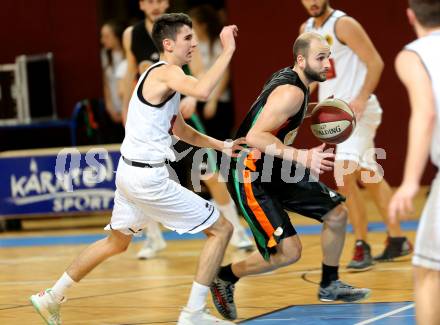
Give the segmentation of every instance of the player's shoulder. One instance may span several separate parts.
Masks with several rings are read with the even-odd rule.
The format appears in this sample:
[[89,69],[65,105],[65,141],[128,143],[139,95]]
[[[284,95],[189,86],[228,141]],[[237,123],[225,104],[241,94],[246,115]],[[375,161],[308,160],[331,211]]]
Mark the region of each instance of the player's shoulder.
[[126,44],[130,44],[132,39],[133,26],[129,26],[124,30],[123,35],[123,42]]
[[123,36],[130,36],[130,38],[133,31],[134,27],[133,25],[126,27],[123,33]]
[[287,103],[293,104],[304,101],[304,92],[302,89],[295,85],[289,84],[282,84],[284,85],[280,85],[273,90],[270,96],[273,99],[279,101],[277,100]]
[[336,20],[336,31],[340,30],[343,31],[348,31],[358,29],[363,29],[363,28],[359,21],[354,18],[354,17],[347,15],[343,15]]
[[419,54],[414,51],[410,49],[404,48],[397,55],[395,59],[395,63],[396,65],[400,65],[403,67],[408,66],[411,64],[417,63],[421,62]]
[[348,15],[344,15],[339,17],[338,16],[336,23],[340,26],[344,27],[348,27],[356,25],[360,25],[360,23],[353,17]]
[[305,29],[307,24],[307,20],[305,21],[300,25],[299,32],[301,34],[305,32]]
[[174,78],[179,77],[185,74],[183,70],[180,66],[173,64],[163,64],[155,68],[157,76],[161,79],[165,80],[169,80]]

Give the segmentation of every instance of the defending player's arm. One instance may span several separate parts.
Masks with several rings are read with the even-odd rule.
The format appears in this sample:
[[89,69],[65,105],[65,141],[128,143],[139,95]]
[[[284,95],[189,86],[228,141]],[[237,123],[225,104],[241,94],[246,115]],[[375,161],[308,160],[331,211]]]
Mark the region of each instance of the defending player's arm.
[[367,72],[363,85],[359,93],[352,101],[350,105],[358,116],[359,118],[365,109],[366,103],[369,97],[374,91],[378,84],[384,67],[383,61],[363,27],[353,18],[347,16],[339,19],[336,24],[335,28],[335,32],[339,40],[348,46],[360,59],[366,66]]
[[288,160],[296,161],[309,168],[316,174],[321,174],[322,172],[331,170],[333,166],[333,162],[328,159],[334,159],[334,154],[323,152],[324,145],[308,150],[299,150],[286,145],[273,135],[273,132],[280,128],[288,119],[299,111],[304,100],[304,94],[299,88],[291,85],[283,85],[276,88],[269,97],[259,117],[246,136],[246,142],[249,146],[257,149],[267,154]]
[[133,27],[129,27],[124,31],[123,38],[123,45],[126,57],[127,63],[127,69],[125,77],[123,79],[124,85],[122,107],[122,119],[124,124],[125,124],[130,98],[135,86],[135,81],[138,69],[137,62],[131,50],[132,33]]
[[429,156],[430,147],[435,121],[435,114],[434,97],[432,91],[432,87],[430,78],[423,64],[416,53],[404,50],[400,52],[396,59],[395,65],[398,76],[407,89],[409,97],[411,109],[411,115],[409,123],[409,128],[408,149],[405,163],[404,176],[402,184],[394,195],[390,205],[389,212],[390,218],[395,218],[398,214],[402,215],[406,215],[413,210],[413,199],[418,191],[421,178]]
[[234,25],[230,26],[224,27],[220,35],[223,47],[223,51],[209,70],[199,79],[186,75],[180,67],[172,65],[165,67],[162,80],[170,88],[185,95],[194,97],[200,100],[206,101],[225,72],[235,50],[235,40],[234,38],[237,34],[238,28]]
[[232,156],[236,156],[235,151],[245,150],[240,146],[246,142],[244,138],[237,139],[232,142],[221,141],[212,137],[206,135],[199,132],[187,124],[184,119],[181,113],[179,113],[173,126],[173,134],[182,140],[194,146],[206,148],[211,148],[216,150],[225,152]]

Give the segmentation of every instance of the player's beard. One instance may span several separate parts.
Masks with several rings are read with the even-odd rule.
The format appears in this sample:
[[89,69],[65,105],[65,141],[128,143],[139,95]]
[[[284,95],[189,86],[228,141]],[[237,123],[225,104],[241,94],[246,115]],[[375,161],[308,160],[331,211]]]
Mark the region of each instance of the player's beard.
[[324,15],[328,7],[328,1],[326,1],[323,5],[321,9],[318,13],[313,15],[314,18],[316,18],[320,17]]
[[321,73],[320,73],[315,70],[313,70],[306,62],[306,66],[304,70],[304,73],[306,77],[307,78],[311,81],[315,81],[322,82],[326,80],[326,75],[325,73],[323,77]]

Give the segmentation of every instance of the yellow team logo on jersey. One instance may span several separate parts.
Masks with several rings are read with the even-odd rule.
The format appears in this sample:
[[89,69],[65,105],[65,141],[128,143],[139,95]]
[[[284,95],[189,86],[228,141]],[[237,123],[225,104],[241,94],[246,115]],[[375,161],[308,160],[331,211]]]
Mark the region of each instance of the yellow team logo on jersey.
[[329,45],[332,46],[333,44],[333,37],[331,35],[327,34],[326,36],[325,34],[325,38]]

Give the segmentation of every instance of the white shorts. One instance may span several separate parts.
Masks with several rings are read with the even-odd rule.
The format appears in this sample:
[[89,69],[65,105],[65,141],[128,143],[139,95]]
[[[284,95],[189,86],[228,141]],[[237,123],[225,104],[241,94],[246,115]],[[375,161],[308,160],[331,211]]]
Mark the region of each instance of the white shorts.
[[110,223],[106,226],[104,230],[117,230],[127,235],[139,234],[146,226],[149,218],[161,223],[166,227],[179,233],[197,233],[209,227],[216,222],[219,217],[219,212],[213,205],[196,194],[170,179],[167,167],[141,168],[128,165],[120,158],[116,175],[116,188],[113,211]]
[[382,114],[382,109],[375,95],[371,95],[367,102],[365,111],[361,118],[357,123],[356,127],[352,135],[345,141],[336,146],[336,155],[335,160],[340,161],[345,161],[349,160],[357,163],[363,168],[374,171],[378,170],[376,159],[376,154],[374,142],[376,131],[381,122]]
[[440,172],[437,176],[432,184],[430,193],[422,214],[419,224],[416,237],[415,249],[412,261],[415,266],[423,267],[429,269],[440,271]]

